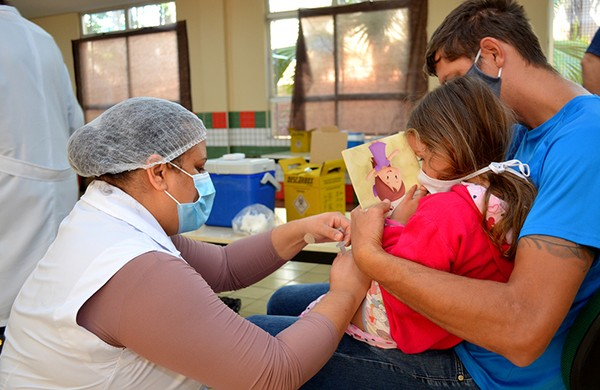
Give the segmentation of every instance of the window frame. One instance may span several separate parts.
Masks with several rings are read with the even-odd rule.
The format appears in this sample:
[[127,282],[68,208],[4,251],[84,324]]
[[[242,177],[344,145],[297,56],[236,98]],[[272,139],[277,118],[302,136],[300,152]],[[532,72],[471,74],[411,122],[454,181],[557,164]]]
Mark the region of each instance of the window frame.
[[87,36],[79,39],[72,41],[72,47],[74,63],[74,73],[75,77],[77,98],[85,112],[90,109],[101,110],[111,107],[101,107],[87,106],[84,104],[82,80],[81,57],[79,51],[79,45],[87,42],[119,38],[126,38],[141,35],[174,31],[176,32],[177,39],[179,68],[179,103],[188,110],[192,111],[189,53],[186,24],[186,21],[179,21],[173,24],[154,27],[148,27],[126,31]]
[[[292,93],[288,96],[282,96],[277,94],[277,87],[273,80],[274,75],[272,62],[273,56],[273,52],[271,46],[271,22],[284,19],[297,19],[299,23],[299,12],[300,8],[294,10],[271,12],[269,2],[269,0],[265,0],[265,4],[266,16],[265,20],[267,45],[266,46],[267,82],[269,111],[271,117],[269,121],[272,136],[276,139],[291,139],[290,135],[285,135],[278,133],[276,126],[275,120],[273,120],[274,112],[274,108],[278,103],[287,102],[291,107],[292,97]],[[342,5],[344,0],[331,0],[332,5],[314,8],[316,9],[334,7]]]
[[[300,8],[293,10],[274,12],[270,12],[269,0],[265,0],[266,8],[267,63],[268,101],[270,109],[270,123],[271,133],[274,138],[286,139],[291,137],[282,132],[283,127],[298,127],[291,123],[295,115],[294,91],[289,95],[280,95],[274,77],[273,50],[271,44],[271,25],[273,21],[293,18],[298,20],[298,31],[300,31],[301,16],[323,16],[333,14],[347,14],[362,11],[367,7],[370,11],[389,10],[405,8],[412,12],[418,7],[408,0],[381,1],[377,0],[373,1],[347,2],[343,0],[332,0],[331,5],[311,8]],[[348,94],[338,93],[337,84],[334,99],[325,99],[333,101],[336,105],[336,119],[338,115],[337,107],[339,102],[357,100],[403,100],[413,102],[422,96],[428,89],[426,78],[425,81],[417,86],[415,91],[403,92]],[[289,120],[284,123],[279,120],[279,111],[281,103],[289,103]],[[324,96],[319,97],[306,97],[305,102],[323,100]],[[377,136],[368,133],[367,137]],[[296,45],[298,40],[297,36]]]
[[[593,3],[591,0],[583,0],[580,4],[581,10],[581,14],[574,14],[577,18],[569,23],[571,30],[576,24],[576,37],[569,39],[556,40],[556,35],[557,23],[569,21],[559,17],[559,12],[571,9],[565,7],[573,4],[557,0],[553,0],[549,3],[552,10],[552,21],[549,26],[550,32],[549,42],[550,41],[548,58],[553,67],[564,77],[578,84],[582,83],[581,61],[597,29],[600,28],[600,19],[595,28],[590,28],[591,23],[579,19],[580,16],[595,20],[595,18],[591,15]],[[595,14],[600,18],[600,10]],[[581,26],[585,23],[586,27]]]
[[[165,26],[168,24],[149,27],[136,28],[132,28],[129,15],[129,11],[134,8],[142,7],[150,5],[158,5],[166,3],[174,3],[176,8],[176,0],[170,0],[168,1],[152,1],[124,6],[119,6],[90,10],[86,12],[81,12],[79,15],[79,25],[80,35],[82,38],[86,38],[108,34],[119,34],[142,29]],[[125,29],[121,30],[101,33],[84,34],[84,26],[83,19],[84,15],[90,15],[100,13],[104,13],[112,11],[119,11],[123,9],[125,16]]]

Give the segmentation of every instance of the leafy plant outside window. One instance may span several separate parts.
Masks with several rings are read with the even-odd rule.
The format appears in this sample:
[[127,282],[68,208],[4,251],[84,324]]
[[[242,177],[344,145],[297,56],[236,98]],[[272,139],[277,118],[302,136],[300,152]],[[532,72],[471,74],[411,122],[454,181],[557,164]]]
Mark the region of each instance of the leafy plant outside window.
[[597,0],[554,0],[553,47],[553,65],[562,76],[580,85],[582,82],[581,65],[581,61],[586,50],[594,34],[598,28],[598,24],[596,20],[600,21],[600,2]]

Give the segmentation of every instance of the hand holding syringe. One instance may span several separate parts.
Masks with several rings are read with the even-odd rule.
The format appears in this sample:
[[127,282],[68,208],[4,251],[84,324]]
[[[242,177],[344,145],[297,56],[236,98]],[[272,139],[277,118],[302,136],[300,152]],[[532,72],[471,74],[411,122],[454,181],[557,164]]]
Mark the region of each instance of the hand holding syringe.
[[[342,254],[346,254],[346,250],[347,240],[345,239],[341,240],[343,241],[338,242],[336,246],[340,251]],[[314,244],[316,241],[314,236],[310,233],[306,233],[304,236],[304,241],[308,244]],[[344,229],[340,227],[341,228],[336,228],[345,235],[345,233]]]

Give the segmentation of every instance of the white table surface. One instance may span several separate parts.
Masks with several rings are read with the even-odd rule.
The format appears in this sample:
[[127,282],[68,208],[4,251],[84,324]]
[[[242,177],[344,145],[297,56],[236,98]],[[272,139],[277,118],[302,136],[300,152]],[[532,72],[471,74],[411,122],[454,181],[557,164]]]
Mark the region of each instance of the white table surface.
[[[182,234],[189,238],[206,242],[225,245],[238,239],[245,237],[245,235],[235,233],[232,228],[226,227],[203,225],[200,229],[190,232]],[[302,251],[326,253],[337,253],[340,251],[335,242],[326,243],[308,244]],[[275,207],[275,213],[278,223],[283,223],[287,220],[285,208],[279,207]]]

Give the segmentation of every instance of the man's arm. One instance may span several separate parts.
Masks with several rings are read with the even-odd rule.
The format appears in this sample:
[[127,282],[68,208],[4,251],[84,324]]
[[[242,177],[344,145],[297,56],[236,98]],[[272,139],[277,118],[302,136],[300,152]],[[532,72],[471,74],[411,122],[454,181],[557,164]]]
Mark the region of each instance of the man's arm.
[[582,68],[583,87],[593,94],[600,94],[600,57],[590,52],[586,52],[583,57],[581,64]]
[[394,257],[382,250],[380,241],[384,208],[375,206],[366,211],[356,210],[352,213],[352,245],[355,261],[363,271],[412,308],[455,335],[503,356],[515,364],[521,366],[528,365],[541,355],[565,317],[582,282],[592,262],[593,252],[568,241],[546,236],[526,236],[519,241],[513,273],[507,283],[473,279],[435,270],[407,260]]

